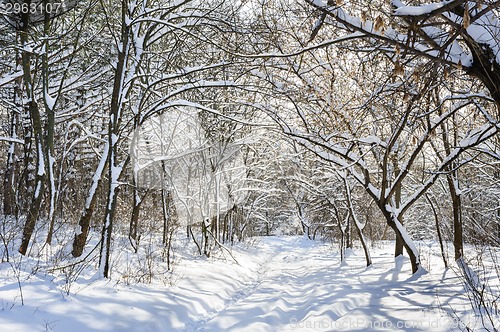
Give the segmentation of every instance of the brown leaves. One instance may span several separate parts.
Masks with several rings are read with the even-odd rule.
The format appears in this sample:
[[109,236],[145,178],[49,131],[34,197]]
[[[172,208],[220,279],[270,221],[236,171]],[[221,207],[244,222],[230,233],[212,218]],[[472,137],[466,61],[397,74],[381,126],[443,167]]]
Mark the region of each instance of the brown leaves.
[[449,78],[449,74],[450,76],[449,70],[448,68],[444,68],[443,71],[443,76],[445,80],[448,80]]
[[362,11],[361,14],[361,19],[362,25],[366,25],[365,24],[367,20],[367,13],[364,11]]
[[467,29],[470,25],[470,17],[468,4],[465,4],[464,11],[463,21],[463,25],[464,29]]
[[376,21],[375,19],[374,30],[377,32],[381,32],[383,34],[385,31],[385,25],[381,16],[377,16]]
[[394,74],[396,76],[404,77],[404,70],[403,66],[398,59],[395,63]]
[[420,69],[418,70],[414,70],[412,74],[412,78],[414,82],[419,82],[421,78],[421,76]]

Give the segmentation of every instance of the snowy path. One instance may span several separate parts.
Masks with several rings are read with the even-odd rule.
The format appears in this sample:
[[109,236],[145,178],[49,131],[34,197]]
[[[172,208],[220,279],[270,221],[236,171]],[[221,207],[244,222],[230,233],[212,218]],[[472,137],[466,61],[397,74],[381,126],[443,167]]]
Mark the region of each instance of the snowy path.
[[199,321],[197,326],[190,326],[187,331],[299,331],[376,330],[427,331],[432,327],[434,331],[447,331],[452,322],[441,314],[436,295],[436,285],[430,285],[422,280],[418,283],[403,281],[411,276],[403,271],[409,266],[401,266],[402,270],[388,267],[387,272],[382,274],[372,268],[367,269],[363,267],[363,259],[359,257],[348,259],[349,266],[339,266],[339,259],[330,253],[331,248],[326,245],[319,245],[301,238],[277,238],[261,244],[261,250],[268,258],[259,269],[257,281],[243,292],[237,292],[231,300],[222,308],[211,314],[207,319]]
[[448,331],[458,330],[455,323],[442,309],[449,310],[449,305],[459,309],[464,302],[460,284],[450,271],[437,270],[412,281],[407,260],[395,267],[390,248],[373,248],[372,253],[374,266],[366,269],[361,251],[357,251],[347,258],[347,264],[341,265],[337,249],[330,245],[310,241],[300,237],[270,237],[257,239],[254,247],[236,247],[233,253],[241,265],[218,259],[183,260],[176,268],[177,279],[175,286],[155,285],[131,285],[101,280],[88,285],[81,279],[81,287],[73,284],[73,293],[67,297],[47,278],[32,276],[23,283],[24,306],[20,305],[15,280],[0,280],[0,295],[2,306],[0,313],[1,331],[150,331],[154,332],[183,331],[372,331]]
[[[288,307],[296,303],[286,303],[290,288],[294,288],[298,279],[304,276],[304,267],[300,263],[308,258],[304,256],[306,249],[299,244],[304,240],[297,238],[277,238],[270,242],[266,242],[260,245],[261,256],[265,258],[260,264],[255,274],[255,280],[248,286],[242,290],[237,292],[227,301],[225,305],[207,318],[198,322],[197,330],[231,330],[241,328],[245,330],[258,330],[264,327],[276,326],[275,323],[284,321],[289,322],[293,317],[287,318],[280,307]],[[292,297],[307,299],[307,292],[298,289]]]

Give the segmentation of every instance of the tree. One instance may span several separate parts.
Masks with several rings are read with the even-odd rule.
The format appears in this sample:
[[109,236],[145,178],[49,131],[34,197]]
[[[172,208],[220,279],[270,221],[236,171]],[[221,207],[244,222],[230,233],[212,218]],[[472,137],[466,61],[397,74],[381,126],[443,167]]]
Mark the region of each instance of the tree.
[[[52,27],[55,17],[66,13],[69,8],[63,8],[56,12],[48,9],[48,0],[33,2],[29,0],[25,0],[20,3],[21,8],[30,8],[33,3],[41,11],[24,10],[7,14],[6,21],[16,30],[20,45],[19,64],[22,69],[22,83],[16,85],[14,94],[16,99],[23,95],[24,101],[24,114],[31,124],[30,128],[25,125],[25,149],[24,153],[26,178],[26,185],[28,192],[32,197],[24,226],[19,252],[25,256],[42,206],[43,197],[47,186],[49,191],[50,203],[50,213],[49,217],[52,221],[46,243],[51,243],[51,235],[53,231],[53,218],[55,199],[54,164],[53,152],[55,117],[55,106],[57,98],[52,98],[49,83],[49,67],[56,65],[58,60],[49,62],[50,49],[49,36],[52,32]],[[12,171],[13,150],[11,148],[9,158],[8,171],[6,175],[7,199],[7,212],[12,212],[13,181],[15,177]],[[16,135],[17,117],[13,115],[11,125],[11,135]],[[31,162],[31,149],[35,150],[35,163]],[[59,88],[64,84],[65,76],[59,77]],[[39,109],[42,102],[44,113]],[[41,30],[35,25],[42,26]],[[70,52],[68,57],[73,57]]]
[[317,26],[317,30],[325,21],[326,16],[331,19],[332,24],[336,29],[348,33],[339,38],[352,40],[359,39],[374,40],[389,48],[377,48],[393,59],[398,70],[402,70],[411,63],[424,59],[448,67],[457,68],[480,81],[489,92],[492,99],[500,109],[500,78],[499,37],[498,33],[499,25],[496,13],[500,4],[496,1],[476,1],[456,0],[444,3],[424,4],[413,6],[398,0],[391,1],[392,9],[375,2],[372,6],[364,2],[354,3],[349,6],[337,5],[330,1],[326,4],[320,1],[305,0],[323,13]]
[[[268,59],[257,74],[262,80],[268,81],[268,89],[283,97],[280,101],[270,102],[263,106],[286,134],[320,157],[349,172],[352,177],[362,185],[384,215],[387,223],[395,231],[397,242],[404,246],[410,257],[413,273],[419,269],[420,264],[418,251],[402,223],[404,214],[433,184],[442,172],[449,170],[464,152],[488,140],[496,134],[497,128],[489,109],[476,108],[483,116],[481,120],[475,123],[475,127],[462,133],[458,142],[435,168],[422,171],[418,187],[413,186],[414,173],[422,169],[421,161],[443,123],[452,122],[454,115],[471,112],[472,99],[480,99],[480,92],[452,105],[443,112],[441,101],[432,100],[432,87],[437,83],[436,74],[440,68],[437,64],[451,60],[436,61],[436,57],[412,57],[404,64],[407,70],[401,70],[402,57],[407,56],[402,41],[407,35],[398,34],[398,39],[392,41],[397,47],[389,51],[376,45],[376,39],[364,38],[359,47],[346,43],[355,38],[378,36],[383,40],[390,37],[393,30],[386,28],[383,34],[381,23],[377,24],[378,33],[373,24],[353,19],[336,6],[320,8],[325,11],[317,26],[327,22],[324,17],[330,15],[327,37],[319,40],[317,45],[307,46],[303,34],[294,34],[291,45],[299,45],[296,50],[283,50],[280,45],[275,46],[282,54],[259,54],[261,58]],[[452,95],[445,98],[444,104],[461,98],[452,91]],[[371,61],[368,66],[363,60],[363,53],[369,53]],[[351,33],[346,36],[334,36],[345,28]],[[326,47],[333,44],[341,45],[337,51]],[[280,26],[277,31],[289,31],[290,26]],[[347,86],[351,90],[339,95]],[[370,35],[361,34],[368,28]],[[396,247],[396,256],[402,251]]]
[[[107,137],[107,160],[99,165],[107,165],[108,193],[101,243],[101,271],[105,277],[109,277],[109,258],[111,250],[111,238],[120,178],[129,160],[128,156],[120,156],[120,146],[126,145],[126,133],[130,133],[150,118],[176,108],[193,108],[219,114],[216,108],[206,104],[204,97],[207,91],[214,89],[225,89],[238,85],[233,81],[226,78],[224,70],[229,64],[211,57],[200,44],[217,50],[220,46],[215,42],[222,26],[226,26],[229,36],[235,32],[232,19],[222,21],[218,15],[231,14],[231,6],[225,6],[223,2],[212,3],[203,1],[185,1],[171,3],[162,3],[153,11],[149,11],[147,2],[124,1],[120,3],[120,17],[113,16],[114,12],[108,12],[109,17],[119,22],[119,31],[115,31],[113,25],[109,26],[109,34],[116,37],[116,62],[111,100],[110,100]],[[219,10],[214,10],[209,4],[214,5]],[[170,54],[165,49],[171,49]],[[130,123],[136,126],[131,128]]]

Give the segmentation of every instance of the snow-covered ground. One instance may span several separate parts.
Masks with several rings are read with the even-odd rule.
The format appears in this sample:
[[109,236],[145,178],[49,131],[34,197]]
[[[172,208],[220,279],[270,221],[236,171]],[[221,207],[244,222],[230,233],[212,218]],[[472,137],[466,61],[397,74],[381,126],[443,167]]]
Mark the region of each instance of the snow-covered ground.
[[[366,269],[361,249],[350,252],[345,264],[341,264],[337,248],[325,243],[311,241],[301,237],[263,237],[233,248],[233,254],[239,264],[229,259],[220,259],[222,254],[212,258],[183,259],[178,262],[173,273],[169,278],[170,283],[135,284],[129,285],[126,281],[127,276],[114,275],[111,281],[83,275],[71,284],[68,292],[68,285],[48,274],[19,272],[18,279],[9,263],[0,264],[0,331],[7,331],[211,331],[395,331],[458,331],[465,325],[478,331],[480,325],[477,317],[470,315],[470,303],[463,291],[462,283],[452,269],[444,270],[435,246],[425,258],[429,273],[417,277],[411,276],[408,260],[401,260],[395,264],[390,243],[372,248],[373,266]],[[24,301],[21,306],[21,288]]]

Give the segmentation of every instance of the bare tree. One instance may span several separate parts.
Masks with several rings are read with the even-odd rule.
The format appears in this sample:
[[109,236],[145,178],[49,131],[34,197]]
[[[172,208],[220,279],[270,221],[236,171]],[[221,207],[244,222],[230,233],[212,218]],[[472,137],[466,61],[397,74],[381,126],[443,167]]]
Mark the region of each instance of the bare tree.
[[[466,53],[455,55],[456,47],[438,39],[437,44],[443,46],[443,53],[423,44],[431,43],[429,36],[419,39],[419,34],[397,32],[386,23],[382,14],[371,23],[363,13],[363,19],[354,18],[337,5],[321,5],[318,1],[311,3],[323,12],[312,34],[320,39],[316,45],[306,46],[309,39],[302,33],[288,34],[291,27],[287,21],[274,30],[279,37],[291,40],[286,47],[274,43],[279,52],[254,55],[267,62],[253,73],[268,84],[269,94],[283,96],[279,102],[268,102],[262,106],[281,127],[286,134],[325,160],[349,172],[374,200],[396,235],[397,242],[403,245],[410,257],[413,273],[419,269],[420,263],[418,251],[402,222],[405,213],[433,184],[442,173],[459,166],[459,155],[487,141],[497,133],[498,126],[491,112],[496,88],[487,82],[481,82],[491,90],[490,106],[486,108],[475,108],[473,100],[482,100],[480,87],[457,103],[451,105],[442,111],[443,102],[447,107],[451,100],[461,99],[454,89],[444,102],[432,100],[433,86],[438,82],[436,74],[442,70],[440,64],[455,65],[463,70],[470,66],[479,78],[486,67],[475,68],[471,56],[466,64]],[[418,187],[412,183],[412,174],[422,167],[421,160],[443,123],[452,123],[454,115],[471,112],[471,106],[484,117],[460,135],[460,139],[435,167],[423,172]],[[493,14],[490,7],[486,7],[473,24],[484,26]],[[414,11],[398,4],[397,15],[408,18]],[[439,29],[431,30],[424,27],[422,31],[437,39]],[[328,34],[321,39],[317,30],[321,25]],[[340,45],[336,51],[326,47],[333,44]],[[379,47],[381,40],[393,48]],[[359,46],[352,45],[352,39],[360,39]],[[494,62],[487,66],[490,71],[498,65]],[[397,245],[395,255],[401,254],[401,249]],[[365,63],[364,53],[372,60]],[[436,11],[442,14],[448,5]],[[361,14],[363,8],[355,8]],[[453,79],[461,79],[453,74]]]
[[393,59],[398,72],[411,63],[423,59],[462,70],[464,74],[477,78],[489,92],[496,105],[500,108],[500,71],[498,21],[497,12],[500,5],[498,1],[473,1],[459,0],[431,5],[408,5],[401,1],[397,0],[391,2],[392,8],[376,2],[372,3],[358,2],[343,6],[327,2],[305,0],[323,13],[317,26],[317,30],[327,19],[338,30],[342,31],[339,38],[373,40],[389,47],[381,50]]

